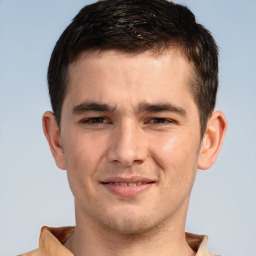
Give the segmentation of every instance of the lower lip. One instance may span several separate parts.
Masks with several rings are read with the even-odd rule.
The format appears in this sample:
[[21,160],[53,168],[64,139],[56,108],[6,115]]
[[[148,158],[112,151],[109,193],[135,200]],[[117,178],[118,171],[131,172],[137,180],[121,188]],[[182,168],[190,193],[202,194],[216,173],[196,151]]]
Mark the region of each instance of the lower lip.
[[106,188],[112,193],[118,196],[125,197],[131,197],[136,196],[147,190],[151,188],[151,186],[155,183],[147,183],[149,184],[144,184],[136,186],[122,186],[111,184],[101,184]]

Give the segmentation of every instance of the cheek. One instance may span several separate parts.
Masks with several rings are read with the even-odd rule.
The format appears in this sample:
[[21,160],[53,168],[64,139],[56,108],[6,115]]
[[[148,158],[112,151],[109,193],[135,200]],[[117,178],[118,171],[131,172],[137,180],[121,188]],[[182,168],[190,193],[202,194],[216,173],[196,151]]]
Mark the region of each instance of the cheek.
[[175,183],[182,184],[186,179],[190,184],[189,180],[193,180],[195,175],[197,165],[198,153],[198,142],[196,139],[192,139],[185,136],[175,136],[173,134],[169,136],[158,137],[157,141],[151,142],[151,153],[152,157],[159,167],[163,171],[166,178],[171,180],[172,184]]
[[102,143],[92,135],[77,131],[73,131],[68,133],[70,135],[65,137],[68,138],[64,142],[64,148],[65,158],[68,170],[73,171],[84,173],[85,170],[94,170],[93,166],[97,164],[97,162],[100,157],[100,151],[102,148]]
[[177,206],[185,201],[189,196],[194,183],[197,167],[198,150],[196,142],[192,142],[183,137],[184,138],[172,137],[167,137],[169,138],[161,139],[155,148],[153,157],[160,169],[160,177],[162,181],[163,185],[161,189],[162,201],[165,201],[168,207],[179,207]]
[[183,162],[184,160],[188,160],[189,157],[193,155],[196,150],[197,152],[197,143],[194,142],[184,136],[177,135],[173,134],[169,135],[161,136],[159,136],[154,140],[150,142],[150,150],[152,155],[157,158],[159,162],[163,165],[168,165],[169,162],[176,163]]
[[95,145],[95,140],[88,138],[83,138],[83,136],[75,136],[77,137],[71,136],[64,144],[64,152],[67,169],[67,173],[70,186],[71,190],[72,190],[73,194],[77,196],[80,192],[79,191],[85,190],[89,190],[93,188],[92,183],[95,172],[100,161],[100,154],[99,150],[100,148],[96,143]]

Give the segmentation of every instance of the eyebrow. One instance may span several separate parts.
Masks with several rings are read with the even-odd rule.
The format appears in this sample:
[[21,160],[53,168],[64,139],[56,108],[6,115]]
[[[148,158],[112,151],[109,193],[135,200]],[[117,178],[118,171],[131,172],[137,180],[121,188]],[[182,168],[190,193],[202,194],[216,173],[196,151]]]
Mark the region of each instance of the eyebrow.
[[149,112],[153,113],[166,112],[173,112],[178,114],[182,116],[182,117],[186,117],[187,115],[186,110],[178,106],[168,103],[159,103],[155,104],[141,103],[138,107],[138,112]]
[[[182,108],[178,106],[168,103],[158,103],[154,104],[146,103],[140,103],[137,108],[136,111],[140,113],[145,112],[153,113],[168,112],[173,112],[178,114],[184,117],[187,115],[186,111]],[[116,107],[111,105],[102,103],[94,102],[84,102],[74,107],[72,112],[76,115],[82,114],[82,113],[91,111],[100,112],[114,112],[116,109]]]
[[74,107],[72,112],[76,115],[81,114],[85,112],[93,111],[100,112],[114,112],[116,108],[107,104],[104,104],[96,102],[84,102]]

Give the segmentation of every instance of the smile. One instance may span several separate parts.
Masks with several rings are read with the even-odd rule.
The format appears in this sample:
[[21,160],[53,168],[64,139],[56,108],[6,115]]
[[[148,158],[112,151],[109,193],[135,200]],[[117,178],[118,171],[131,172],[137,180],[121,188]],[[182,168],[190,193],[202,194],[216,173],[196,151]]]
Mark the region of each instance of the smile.
[[113,178],[100,183],[108,190],[106,191],[110,192],[110,193],[120,197],[133,197],[139,195],[144,192],[150,189],[155,183],[156,182],[151,180],[145,179],[141,180],[141,178],[136,178],[132,180],[128,180],[117,178]]
[[104,183],[107,184],[119,186],[130,186],[130,187],[134,186],[138,186],[148,184],[148,182],[144,182],[140,181],[140,182],[133,183],[129,183],[119,182],[121,183],[117,182],[114,182]]

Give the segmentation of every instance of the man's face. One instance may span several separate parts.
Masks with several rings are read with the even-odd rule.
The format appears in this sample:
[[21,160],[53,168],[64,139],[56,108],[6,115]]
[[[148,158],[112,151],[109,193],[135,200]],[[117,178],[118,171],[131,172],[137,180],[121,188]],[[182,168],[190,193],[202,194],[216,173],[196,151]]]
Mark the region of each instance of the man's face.
[[64,164],[67,170],[70,186],[75,198],[76,208],[80,215],[111,230],[124,233],[135,233],[149,230],[165,222],[178,220],[179,216],[185,218],[190,194],[196,173],[200,143],[200,134],[199,113],[188,86],[191,72],[191,66],[178,50],[170,50],[162,55],[156,56],[149,52],[135,55],[112,51],[95,52],[82,55],[80,59],[69,67],[70,82],[68,92],[63,104],[61,127],[61,143],[64,153]]

